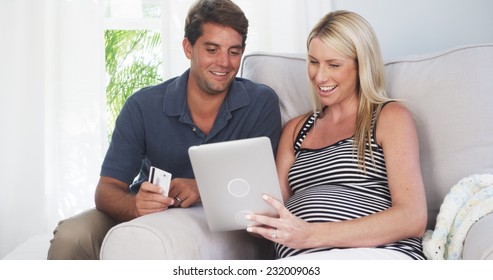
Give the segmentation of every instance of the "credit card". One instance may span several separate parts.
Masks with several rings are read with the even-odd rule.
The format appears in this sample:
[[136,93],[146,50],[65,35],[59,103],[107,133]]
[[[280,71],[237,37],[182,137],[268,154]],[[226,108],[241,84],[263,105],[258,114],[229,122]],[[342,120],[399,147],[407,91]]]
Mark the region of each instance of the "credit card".
[[150,171],[149,178],[149,182],[160,187],[163,191],[163,195],[168,196],[170,183],[172,176],[172,174],[170,173],[153,166],[151,166]]

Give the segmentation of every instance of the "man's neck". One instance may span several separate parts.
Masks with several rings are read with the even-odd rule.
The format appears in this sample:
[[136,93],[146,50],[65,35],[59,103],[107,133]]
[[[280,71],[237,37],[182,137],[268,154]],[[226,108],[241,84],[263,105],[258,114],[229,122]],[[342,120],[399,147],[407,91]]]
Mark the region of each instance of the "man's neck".
[[222,104],[227,94],[221,94],[213,95],[205,93],[196,92],[188,90],[187,93],[187,101],[191,114],[192,119],[195,125],[207,135],[213,127],[215,120]]

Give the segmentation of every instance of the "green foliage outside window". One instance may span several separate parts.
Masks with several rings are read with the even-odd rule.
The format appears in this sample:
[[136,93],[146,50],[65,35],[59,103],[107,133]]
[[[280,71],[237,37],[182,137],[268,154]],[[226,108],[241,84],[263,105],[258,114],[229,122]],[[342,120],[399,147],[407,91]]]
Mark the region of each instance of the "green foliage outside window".
[[110,136],[114,128],[115,121],[123,105],[129,96],[141,88],[157,84],[163,81],[161,69],[163,61],[161,53],[161,37],[159,32],[148,30],[105,30],[105,39],[106,73],[107,76],[106,87],[106,99],[109,115],[108,125]]

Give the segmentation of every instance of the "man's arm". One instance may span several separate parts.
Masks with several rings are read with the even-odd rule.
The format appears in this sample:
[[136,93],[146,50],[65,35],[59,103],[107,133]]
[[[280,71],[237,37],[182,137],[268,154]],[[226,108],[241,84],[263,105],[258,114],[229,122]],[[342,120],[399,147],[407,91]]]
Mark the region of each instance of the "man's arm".
[[166,210],[169,206],[174,204],[175,202],[172,198],[164,196],[161,189],[157,186],[146,182],[142,183],[140,190],[136,195],[129,192],[128,189],[128,185],[125,183],[110,177],[101,176],[96,189],[95,200],[96,208],[105,213],[114,219],[121,222],[128,221],[143,215]]

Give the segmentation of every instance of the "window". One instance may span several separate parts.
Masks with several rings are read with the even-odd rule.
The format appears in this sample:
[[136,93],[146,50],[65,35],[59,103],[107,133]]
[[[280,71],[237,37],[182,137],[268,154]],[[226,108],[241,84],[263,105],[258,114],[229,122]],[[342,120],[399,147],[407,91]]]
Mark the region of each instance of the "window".
[[163,58],[161,32],[161,0],[103,0],[104,10],[106,77],[106,101],[109,115],[108,124],[108,131],[111,136],[116,118],[127,98],[136,91],[141,88],[163,82]]

